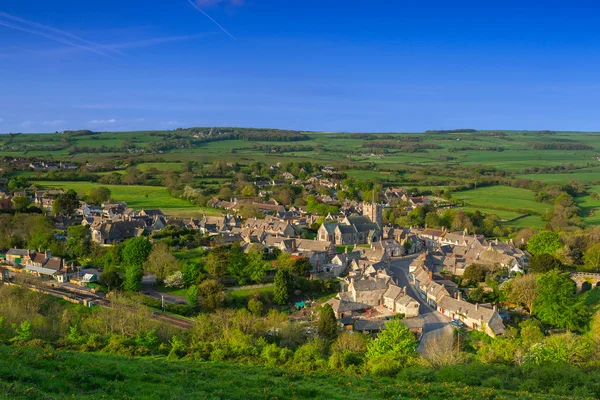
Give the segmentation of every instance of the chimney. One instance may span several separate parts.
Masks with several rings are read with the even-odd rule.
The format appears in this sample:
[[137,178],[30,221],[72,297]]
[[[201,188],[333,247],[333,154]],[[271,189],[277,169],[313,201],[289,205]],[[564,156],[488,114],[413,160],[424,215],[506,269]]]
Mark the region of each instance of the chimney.
[[493,311],[496,312],[497,312],[497,307],[494,303],[493,307]]
[[475,306],[475,310],[478,310],[478,303],[476,303]]
[[429,280],[433,280],[432,273],[432,271],[430,271],[428,272]]
[[458,290],[456,296],[457,294],[457,299],[458,301],[462,301],[462,294],[460,290]]
[[346,246],[345,249],[345,254],[348,254],[348,246]]

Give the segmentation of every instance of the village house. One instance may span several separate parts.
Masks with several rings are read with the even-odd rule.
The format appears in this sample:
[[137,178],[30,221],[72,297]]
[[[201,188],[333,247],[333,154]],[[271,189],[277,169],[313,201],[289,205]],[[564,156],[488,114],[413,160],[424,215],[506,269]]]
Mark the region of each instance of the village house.
[[95,222],[90,225],[90,228],[92,241],[100,245],[111,245],[116,244],[128,239],[140,236],[144,233],[146,227],[144,221],[118,221],[107,220],[103,221]]
[[354,215],[346,217],[340,222],[324,222],[317,232],[317,237],[322,241],[329,241],[340,246],[344,245],[369,244],[381,240],[382,220],[382,207],[378,204],[370,204],[364,203],[362,215]]
[[419,317],[419,309],[420,303],[416,300],[407,294],[406,287],[402,288],[391,283],[383,296],[384,306],[394,312],[405,314],[405,318]]
[[491,307],[472,303],[462,300],[460,293],[459,291],[456,298],[446,296],[440,300],[437,307],[437,311],[454,320],[460,320],[469,328],[482,331],[492,337],[500,336],[504,333],[505,328],[501,318],[495,306]]
[[268,235],[288,237],[296,237],[296,232],[293,226],[287,221],[282,221],[278,219],[272,217],[268,217],[264,219],[252,218],[248,219],[242,226],[242,228],[249,228],[255,230],[260,230],[265,231]]

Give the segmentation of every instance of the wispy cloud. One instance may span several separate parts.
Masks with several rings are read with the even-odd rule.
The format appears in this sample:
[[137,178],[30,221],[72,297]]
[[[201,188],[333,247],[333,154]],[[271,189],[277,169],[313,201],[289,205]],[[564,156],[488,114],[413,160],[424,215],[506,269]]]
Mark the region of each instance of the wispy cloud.
[[2,118],[0,118],[0,123],[4,122],[4,119]]
[[88,121],[88,125],[93,126],[113,126],[116,124],[129,124],[143,122],[145,121],[145,118],[125,119],[120,119],[112,118],[110,119],[97,119]]
[[171,36],[154,38],[135,41],[126,42],[107,45],[105,46],[111,49],[118,49],[147,47],[172,42],[183,41],[198,38],[206,37],[209,34],[197,34],[193,35],[189,35]]
[[100,120],[96,120],[98,119],[88,121],[88,124],[91,125],[106,125],[113,124],[117,123],[117,120],[113,118],[112,119]]
[[[64,37],[83,43],[89,46],[89,51],[97,51],[93,48],[101,48],[114,51],[114,49],[110,49],[102,45],[92,41],[82,38],[71,33],[54,27],[27,20],[4,12],[0,12],[0,17],[14,21],[21,24],[31,26]],[[81,47],[80,45],[75,44],[76,46]]]
[[106,53],[89,46],[75,43],[71,41],[40,31],[33,30],[25,27],[5,22],[6,21],[0,21],[0,26],[2,26],[16,30],[22,31],[52,40],[56,42],[68,45],[72,47],[75,47],[89,51],[108,57]]
[[18,126],[22,128],[25,129],[32,127],[34,124],[34,122],[29,120],[22,122]]
[[[195,3],[191,0],[187,0],[195,9],[201,13],[210,20],[216,25],[233,40],[236,40],[228,31],[215,20],[204,11]],[[207,0],[200,0],[203,1],[209,1]],[[234,0],[237,1],[241,1],[239,0]]]
[[52,121],[44,121],[42,125],[54,127],[63,125],[67,122],[63,120],[54,120]]

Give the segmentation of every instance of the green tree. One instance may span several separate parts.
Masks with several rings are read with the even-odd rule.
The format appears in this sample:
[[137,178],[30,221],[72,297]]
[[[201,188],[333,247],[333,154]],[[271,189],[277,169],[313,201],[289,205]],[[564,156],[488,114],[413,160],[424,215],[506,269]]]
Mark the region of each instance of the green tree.
[[223,292],[223,287],[218,281],[214,280],[206,280],[198,286],[199,293],[201,297],[202,301],[202,305],[207,311],[212,311],[218,308],[223,304],[225,300],[225,296]]
[[111,191],[107,187],[102,186],[96,187],[91,190],[87,197],[87,200],[89,203],[99,205],[106,202],[110,200],[111,196]]
[[12,205],[14,210],[22,212],[27,210],[27,209],[31,203],[29,197],[25,196],[16,196],[12,198]]
[[262,278],[266,273],[268,267],[267,263],[264,259],[264,252],[255,248],[251,248],[246,255],[248,266],[248,274],[253,282],[260,282]]
[[14,325],[16,336],[10,339],[11,342],[22,342],[31,340],[33,338],[32,325],[28,320],[24,320],[18,327]]
[[562,244],[559,236],[556,232],[548,231],[543,231],[532,236],[529,240],[527,244],[527,249],[532,255],[549,254],[553,254],[562,247]]
[[141,288],[141,283],[144,273],[143,266],[151,251],[152,245],[146,238],[142,237],[128,240],[125,244],[122,251],[123,261],[125,265],[125,270],[124,289],[128,291],[139,291]]
[[67,253],[72,257],[78,258],[82,258],[88,256],[91,252],[92,243],[88,226],[80,225],[72,225],[67,228],[67,240],[66,245]]
[[293,264],[293,272],[298,276],[304,276],[308,274],[312,269],[312,265],[308,259],[304,257],[301,258],[297,259],[296,259]]
[[243,195],[241,196],[250,197],[256,196],[256,188],[252,185],[247,185],[242,189],[241,193]]
[[538,285],[537,296],[534,302],[535,311],[535,315],[543,322],[559,328],[566,328],[574,331],[579,330],[584,326],[586,319],[586,310],[584,304],[577,299],[575,282],[570,279],[570,274],[566,272],[562,272],[558,270],[552,270],[545,274],[540,275],[537,280]]
[[158,282],[163,282],[166,277],[180,270],[180,262],[172,253],[168,245],[162,241],[153,246],[144,265],[145,272],[154,273]]
[[52,215],[56,216],[60,214],[71,215],[80,207],[80,202],[75,191],[71,189],[65,193],[58,196],[55,200],[52,207]]
[[137,266],[142,267],[147,259],[152,249],[152,244],[145,238],[141,236],[136,238],[126,241],[122,251],[122,258],[125,265],[128,266],[134,265]]
[[194,307],[198,305],[199,290],[198,286],[194,285],[191,285],[186,292],[186,298],[188,305],[192,306]]
[[229,249],[224,246],[217,246],[213,247],[208,255],[206,264],[205,268],[208,273],[213,277],[217,279],[223,278],[227,272],[229,260]]
[[402,356],[413,355],[418,347],[418,343],[415,336],[401,320],[391,320],[385,323],[385,329],[377,334],[377,339],[368,343],[366,356],[371,359],[383,356]]
[[586,270],[596,272],[600,272],[600,243],[596,243],[587,249],[584,254],[584,263]]
[[544,253],[532,257],[529,261],[529,268],[532,273],[545,273],[554,269],[563,270],[564,266],[562,262],[556,258],[549,254]]
[[332,308],[330,304],[324,304],[320,309],[319,314],[319,318],[317,324],[317,330],[320,337],[324,339],[331,340],[335,339],[338,333],[338,327],[336,318]]
[[253,297],[249,299],[248,304],[248,309],[253,315],[260,316],[263,314],[264,310],[264,304],[257,298]]
[[276,274],[274,282],[274,302],[280,305],[284,305],[288,304],[290,300],[291,282],[291,277],[288,269],[284,268],[279,268]]
[[478,283],[480,282],[484,282],[486,277],[486,269],[484,266],[477,264],[471,264],[465,268],[465,270],[462,276],[463,279],[469,281],[470,284]]
[[231,276],[237,280],[238,284],[242,285],[246,282],[246,278],[248,274],[248,265],[247,261],[246,256],[241,248],[240,243],[236,241],[232,246],[229,252],[229,255],[227,267],[230,276]]
[[506,300],[511,303],[518,305],[522,305],[528,309],[530,314],[533,314],[534,309],[534,305],[538,295],[538,290],[537,275],[533,274],[528,274],[511,279],[508,283]]
[[202,273],[201,272],[202,268],[200,263],[187,262],[183,264],[182,269],[182,278],[184,286],[188,287],[189,286],[200,283]]

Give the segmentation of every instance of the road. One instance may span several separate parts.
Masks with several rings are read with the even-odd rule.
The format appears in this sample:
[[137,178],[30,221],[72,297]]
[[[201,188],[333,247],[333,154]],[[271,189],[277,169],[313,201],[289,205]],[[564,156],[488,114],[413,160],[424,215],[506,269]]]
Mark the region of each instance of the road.
[[419,301],[420,305],[419,309],[420,313],[419,319],[423,320],[423,335],[420,342],[419,351],[423,353],[429,342],[432,343],[446,335],[452,333],[452,329],[449,318],[438,312],[428,305],[417,292],[415,288],[410,282],[408,276],[410,263],[419,255],[412,255],[407,257],[395,258],[390,263],[390,268],[399,287],[406,287],[408,295]]

